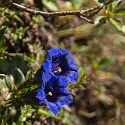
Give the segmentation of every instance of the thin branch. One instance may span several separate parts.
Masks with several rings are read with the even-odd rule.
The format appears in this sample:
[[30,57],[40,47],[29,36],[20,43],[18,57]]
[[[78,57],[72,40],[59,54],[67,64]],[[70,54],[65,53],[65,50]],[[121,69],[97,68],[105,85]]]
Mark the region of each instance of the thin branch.
[[14,2],[11,0],[10,0],[10,4],[15,7],[26,12],[33,14],[45,16],[49,17],[50,16],[62,16],[71,15],[75,15],[90,23],[94,22],[90,20],[89,17],[92,16],[93,16],[99,12],[104,6],[109,4],[110,3],[114,1],[115,0],[108,0],[101,6],[96,6],[92,8],[85,10],[80,10],[70,11],[56,12],[46,12],[34,10],[18,4]]
[[78,15],[80,12],[80,10],[74,11],[70,11],[56,12],[46,12],[34,10],[31,9],[26,7],[13,2],[14,1],[10,0],[10,4],[15,7],[19,9],[30,13],[33,14],[45,16],[49,16],[47,17],[52,16],[60,16],[73,15]]

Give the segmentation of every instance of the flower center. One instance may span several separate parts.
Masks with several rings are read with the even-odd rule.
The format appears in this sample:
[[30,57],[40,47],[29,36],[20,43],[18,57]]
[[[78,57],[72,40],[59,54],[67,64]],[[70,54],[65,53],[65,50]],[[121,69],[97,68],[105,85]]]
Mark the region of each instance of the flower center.
[[52,92],[48,92],[49,93],[45,95],[47,96],[52,96]]
[[52,72],[56,73],[60,73],[62,70],[59,66],[58,69]]

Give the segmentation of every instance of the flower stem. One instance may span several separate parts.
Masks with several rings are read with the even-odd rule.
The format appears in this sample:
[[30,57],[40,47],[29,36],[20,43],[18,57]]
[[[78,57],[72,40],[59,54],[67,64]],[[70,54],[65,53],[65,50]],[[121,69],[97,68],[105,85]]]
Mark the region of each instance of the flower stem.
[[58,117],[53,115],[53,114],[50,113],[45,111],[45,110],[38,108],[36,108],[36,111],[40,114],[48,116],[57,120],[57,121],[61,121],[62,119]]

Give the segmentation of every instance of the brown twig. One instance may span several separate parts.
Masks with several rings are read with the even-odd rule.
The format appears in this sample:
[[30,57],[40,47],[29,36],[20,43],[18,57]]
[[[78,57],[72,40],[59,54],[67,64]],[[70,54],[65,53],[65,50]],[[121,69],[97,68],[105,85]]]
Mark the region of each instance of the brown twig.
[[90,23],[93,23],[93,21],[89,19],[90,15],[91,17],[93,16],[99,12],[104,6],[109,4],[110,3],[114,1],[115,0],[108,0],[101,6],[96,6],[92,8],[85,10],[80,10],[70,11],[56,12],[46,12],[34,10],[18,4],[14,2],[11,0],[10,1],[10,5],[11,5],[19,9],[32,14],[40,15],[49,17],[50,16],[62,16],[71,15],[75,15],[80,18]]

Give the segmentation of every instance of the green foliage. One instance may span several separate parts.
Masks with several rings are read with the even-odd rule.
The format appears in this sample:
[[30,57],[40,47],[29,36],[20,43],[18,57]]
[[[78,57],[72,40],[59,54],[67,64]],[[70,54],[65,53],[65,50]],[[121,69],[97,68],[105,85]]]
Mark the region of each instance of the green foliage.
[[[15,86],[17,87],[22,83],[25,81],[25,77],[27,72],[27,67],[26,63],[23,58],[19,56],[15,56],[15,57],[8,59],[1,59],[0,62],[1,67],[0,68],[0,73],[3,74],[2,77],[6,77],[4,79],[6,79],[6,82],[4,81],[7,86],[11,91]],[[4,85],[2,81],[1,86],[2,84]],[[3,78],[1,79],[3,82]],[[5,73],[7,75],[4,75]],[[9,78],[9,83],[8,81]]]
[[113,64],[114,59],[113,55],[112,57],[110,56],[111,57],[106,57],[102,58],[98,64],[100,68],[105,68],[111,64],[112,62]]
[[10,29],[7,30],[7,33],[13,32],[10,34],[11,39],[15,41],[17,43],[18,40],[22,40],[23,38],[23,32],[25,32],[25,29],[22,27],[14,27],[16,28],[12,31],[14,32],[10,31]]
[[[112,119],[119,125],[124,124],[125,108],[124,103],[124,93],[125,85],[124,87],[125,75],[125,52],[124,45],[125,47],[124,36],[125,30],[124,17],[125,15],[124,0],[115,0],[107,6],[104,6],[100,12],[97,12],[95,17],[89,17],[94,20],[94,25],[85,22],[81,19],[75,16],[49,17],[49,18],[31,14],[27,15],[27,13],[14,8],[7,4],[1,5],[0,16],[0,125],[23,125],[40,124],[44,125],[51,124],[71,125],[72,124],[78,125],[89,124],[96,125],[100,123],[115,125],[113,124]],[[57,116],[52,115],[47,108],[30,106],[24,103],[23,96],[29,92],[39,87],[39,85],[35,85],[33,81],[34,71],[39,69],[48,49],[54,47],[67,48],[73,55],[76,62],[79,67],[79,79],[77,83],[69,83],[69,89],[74,97],[73,103],[68,107],[63,108]],[[45,6],[50,11],[58,11],[61,7],[61,11],[66,10],[76,10],[87,9],[95,6],[94,1],[99,5],[103,5],[106,0],[96,0],[91,1],[87,0],[73,0],[69,1],[61,0],[62,4],[61,6],[57,0],[38,0],[32,5],[29,0],[19,0],[20,5],[24,5],[32,10],[32,7],[37,10],[46,11]],[[39,2],[43,6],[37,8]]]
[[104,0],[98,0],[99,3],[104,3],[106,1]]
[[19,68],[15,68],[15,74],[14,81],[16,85],[18,85],[24,82],[25,81],[25,77],[23,73]]
[[0,53],[6,50],[7,48],[6,46],[5,48],[5,43],[4,34],[6,30],[6,28],[2,28],[0,31]]
[[116,9],[117,9],[122,2],[122,0],[114,0],[116,1],[112,1],[114,2],[110,4],[110,9],[109,7],[110,11],[114,12],[113,11]]
[[5,59],[0,59],[0,64],[1,68],[0,66],[0,72],[4,74],[6,74],[9,68],[9,62]]
[[100,26],[106,23],[106,16],[100,16],[96,18],[94,22],[94,23],[96,26]]
[[125,32],[125,27],[122,22],[122,21],[114,18],[110,18],[111,23],[119,30],[123,32]]
[[93,0],[95,1],[97,5],[103,5],[101,4],[105,1],[103,0]]
[[0,76],[0,95],[4,89],[7,89],[12,90],[13,86],[11,82],[12,81],[10,81],[6,78],[2,76]]
[[[97,26],[101,26],[107,22],[110,21],[118,30],[123,32],[124,33],[125,32],[124,25],[122,19],[121,20],[117,19],[117,16],[125,16],[125,8],[118,8],[119,6],[122,2],[122,0],[116,0],[112,2],[109,7],[104,8],[105,10],[106,15],[102,15],[97,17],[94,22],[95,25]],[[102,3],[104,2],[104,0],[99,0],[95,2],[99,3],[97,4]]]
[[76,9],[79,9],[82,5],[84,1],[82,0],[71,0],[71,2],[72,6]]
[[33,15],[32,20],[38,24],[43,24],[45,22],[42,22],[39,15]]
[[76,116],[67,112],[63,109],[61,109],[60,114],[61,118],[63,118],[62,122],[66,125],[69,125],[76,117]]
[[125,8],[121,8],[114,11],[114,13],[115,15],[120,16],[125,16]]
[[47,7],[50,11],[59,11],[58,5],[56,0],[41,0],[42,4]]
[[79,78],[78,83],[79,85],[83,85],[87,84],[87,81],[85,73],[85,67],[80,67],[79,70]]
[[[22,106],[19,108],[18,106],[16,107],[12,107],[3,109],[2,113],[1,111],[2,115],[0,123],[2,123],[2,120],[4,125],[5,123],[9,125],[20,125],[18,124],[23,125],[29,125],[30,123],[27,119],[32,117],[32,112],[33,114],[34,110],[31,106],[26,105]],[[8,121],[5,121],[5,120],[8,116]],[[15,114],[16,112],[16,116]]]
[[27,120],[27,118],[31,118],[32,114],[35,110],[30,106],[29,105],[25,105],[20,108],[21,112],[20,118],[19,119],[19,123],[25,123]]

